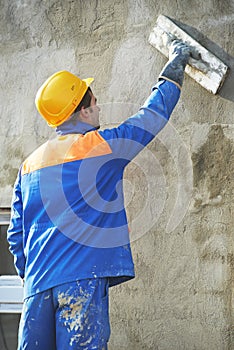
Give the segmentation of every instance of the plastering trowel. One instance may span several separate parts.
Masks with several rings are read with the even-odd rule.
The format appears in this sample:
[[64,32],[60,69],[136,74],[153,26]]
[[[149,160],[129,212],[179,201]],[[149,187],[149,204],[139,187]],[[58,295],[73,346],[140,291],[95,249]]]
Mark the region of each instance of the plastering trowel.
[[169,53],[168,47],[173,40],[177,39],[181,40],[193,48],[194,50],[186,67],[185,72],[197,82],[211,93],[216,94],[221,87],[224,81],[228,71],[228,67],[218,58],[180,28],[171,20],[167,16],[160,15],[157,20],[156,26],[153,29],[149,37],[149,43],[163,54],[168,57]]

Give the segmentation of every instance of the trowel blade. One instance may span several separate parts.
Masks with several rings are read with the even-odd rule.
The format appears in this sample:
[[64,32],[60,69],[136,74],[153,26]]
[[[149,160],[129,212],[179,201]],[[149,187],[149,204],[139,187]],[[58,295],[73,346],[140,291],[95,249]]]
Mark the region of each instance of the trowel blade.
[[186,67],[185,72],[192,78],[211,93],[216,94],[221,87],[224,81],[228,71],[228,66],[189,35],[185,31],[180,28],[171,20],[167,16],[160,15],[157,20],[156,26],[155,26],[150,34],[149,39],[149,43],[167,57],[169,56],[168,43],[172,40],[177,39],[181,40],[194,48],[197,53],[197,59],[193,58],[190,58],[187,66]]

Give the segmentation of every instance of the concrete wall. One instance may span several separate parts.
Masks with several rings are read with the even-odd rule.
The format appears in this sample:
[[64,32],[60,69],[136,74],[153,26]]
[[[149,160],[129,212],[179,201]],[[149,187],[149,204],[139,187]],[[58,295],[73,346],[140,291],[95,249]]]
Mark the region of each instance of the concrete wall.
[[234,304],[233,189],[233,126],[234,94],[233,70],[234,62],[234,0],[183,1],[123,0],[47,0],[1,0],[0,5],[1,31],[0,98],[1,102],[0,155],[0,206],[9,206],[12,187],[19,165],[26,156],[51,135],[51,131],[37,113],[34,104],[34,96],[39,86],[51,74],[60,69],[70,70],[83,78],[91,76],[95,77],[93,88],[102,109],[102,123],[112,125],[137,110],[146,97],[166,61],[164,57],[146,42],[159,14],[164,14],[178,20],[185,29],[231,67],[230,74],[218,96],[213,96],[186,75],[181,98],[173,114],[171,122],[126,171],[125,178],[126,200],[131,229],[133,251],[136,267],[136,279],[110,290],[110,306],[112,329],[110,350],[126,349],[131,350],[155,349],[164,350],[229,350],[234,348],[233,308]]

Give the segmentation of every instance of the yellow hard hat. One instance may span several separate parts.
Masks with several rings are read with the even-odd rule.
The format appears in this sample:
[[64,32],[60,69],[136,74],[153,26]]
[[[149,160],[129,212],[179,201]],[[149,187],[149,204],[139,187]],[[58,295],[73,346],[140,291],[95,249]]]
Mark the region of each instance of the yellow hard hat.
[[81,80],[80,78],[67,71],[59,71],[48,78],[40,88],[36,95],[35,102],[37,109],[42,116],[47,122],[50,127],[55,127],[61,124],[69,118],[81,101],[87,90],[90,85],[94,79],[90,78]]

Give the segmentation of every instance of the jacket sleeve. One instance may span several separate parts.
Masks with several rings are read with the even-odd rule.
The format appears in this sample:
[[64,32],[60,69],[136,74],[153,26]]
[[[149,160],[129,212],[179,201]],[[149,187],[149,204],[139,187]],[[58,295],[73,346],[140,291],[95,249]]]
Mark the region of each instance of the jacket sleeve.
[[10,224],[8,230],[7,237],[9,244],[9,248],[14,257],[14,262],[16,270],[18,274],[21,278],[24,278],[25,260],[23,245],[23,208],[21,192],[21,175],[19,171],[14,187],[12,202],[11,213],[11,217]]
[[171,114],[179,99],[180,95],[180,90],[176,84],[166,80],[161,80],[154,86],[150,95],[138,112],[138,113],[129,118],[117,127],[111,129],[107,129],[99,132],[102,136],[109,144],[116,156],[118,155],[129,160],[133,159],[160,131],[165,126],[169,119]]

